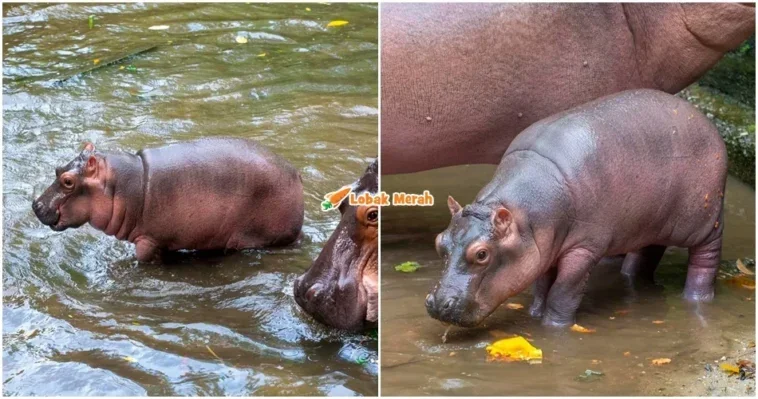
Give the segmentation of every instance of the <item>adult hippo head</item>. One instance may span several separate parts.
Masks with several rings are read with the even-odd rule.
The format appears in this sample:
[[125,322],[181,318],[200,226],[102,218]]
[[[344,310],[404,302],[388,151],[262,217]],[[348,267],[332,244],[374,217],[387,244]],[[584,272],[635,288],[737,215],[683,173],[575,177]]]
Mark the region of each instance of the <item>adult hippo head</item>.
[[62,231],[68,228],[77,228],[90,221],[93,197],[90,193],[99,186],[96,176],[98,168],[98,162],[94,154],[94,147],[91,143],[87,143],[83,151],[69,163],[64,166],[55,169],[56,179],[32,205],[33,210],[41,222],[56,231]]
[[[341,220],[318,257],[304,274],[297,278],[294,285],[294,293],[297,303],[317,320],[330,326],[349,331],[359,331],[376,325],[378,317],[378,234],[379,210],[377,206],[351,206],[346,199],[340,206]],[[376,193],[378,189],[378,161],[374,161],[366,170],[363,176],[355,183],[352,191],[359,195],[364,192]]]

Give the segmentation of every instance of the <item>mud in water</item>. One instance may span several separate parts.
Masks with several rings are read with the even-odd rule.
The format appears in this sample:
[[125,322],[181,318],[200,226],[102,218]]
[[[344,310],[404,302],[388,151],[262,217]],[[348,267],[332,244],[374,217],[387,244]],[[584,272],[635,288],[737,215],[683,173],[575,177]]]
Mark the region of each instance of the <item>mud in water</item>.
[[[547,330],[526,313],[533,298],[525,292],[507,301],[523,305],[524,309],[512,310],[503,305],[479,327],[471,329],[452,327],[444,344],[441,337],[447,327],[427,315],[423,299],[441,275],[442,264],[434,249],[434,237],[448,225],[450,217],[444,201],[450,193],[462,204],[470,203],[480,188],[492,177],[494,166],[477,165],[448,168],[414,174],[383,177],[382,188],[386,191],[420,192],[428,188],[435,197],[435,206],[427,208],[383,208],[381,284],[382,296],[382,395],[393,395],[755,395],[755,380],[739,381],[737,377],[717,378],[722,355],[729,361],[754,357],[755,321],[755,291],[731,280],[738,272],[734,264],[737,259],[750,263],[755,255],[755,191],[730,176],[726,193],[723,265],[713,304],[689,305],[680,299],[685,280],[687,253],[683,249],[669,248],[658,270],[656,285],[640,285],[634,290],[627,289],[620,275],[621,258],[606,260],[594,270],[588,291],[577,314],[578,324],[597,331],[592,334]],[[543,364],[487,362],[485,348],[489,343],[515,335],[524,336],[544,352]],[[414,273],[396,272],[393,266],[406,261],[418,261],[422,267]],[[671,364],[652,366],[652,359],[671,358]],[[602,372],[602,376],[583,377],[587,370]],[[708,362],[714,371],[704,370]]]
[[[369,335],[342,334],[322,326],[298,309],[291,292],[294,279],[310,265],[338,223],[338,215],[319,211],[320,196],[357,179],[377,153],[377,7],[369,4],[237,4],[134,4],[88,5],[45,4],[5,5],[3,9],[4,140],[3,389],[4,395],[124,395],[375,395],[377,391],[377,341]],[[31,200],[54,179],[54,168],[70,160],[87,140],[101,149],[130,151],[208,136],[255,138],[294,164],[304,177],[306,205],[302,244],[283,250],[246,251],[226,256],[181,255],[165,266],[137,265],[133,245],[106,236],[89,227],[57,233],[42,225],[31,211]],[[147,45],[158,45],[155,49],[59,83],[59,79]],[[330,20],[350,21],[341,28],[326,28]],[[147,28],[166,25],[165,31]]]

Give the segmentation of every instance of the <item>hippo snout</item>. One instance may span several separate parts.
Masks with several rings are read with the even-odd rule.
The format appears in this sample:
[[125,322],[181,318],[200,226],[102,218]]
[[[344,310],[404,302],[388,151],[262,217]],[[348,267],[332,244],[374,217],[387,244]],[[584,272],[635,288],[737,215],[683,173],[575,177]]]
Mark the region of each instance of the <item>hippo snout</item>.
[[44,224],[48,226],[53,227],[57,224],[60,218],[60,214],[58,210],[50,207],[46,207],[44,203],[38,199],[32,202],[32,208],[35,214],[40,221]]

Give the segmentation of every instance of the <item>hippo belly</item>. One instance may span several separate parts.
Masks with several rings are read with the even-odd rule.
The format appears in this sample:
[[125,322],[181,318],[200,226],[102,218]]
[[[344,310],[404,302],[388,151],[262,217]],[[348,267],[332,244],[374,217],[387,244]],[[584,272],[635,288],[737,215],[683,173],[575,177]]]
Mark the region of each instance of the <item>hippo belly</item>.
[[303,220],[303,190],[300,176],[296,169],[281,158],[264,148],[250,141],[237,139],[213,139],[144,150],[140,154],[144,161],[147,176],[142,228],[140,234],[156,241],[170,250],[185,249],[253,248],[289,244],[298,238]]

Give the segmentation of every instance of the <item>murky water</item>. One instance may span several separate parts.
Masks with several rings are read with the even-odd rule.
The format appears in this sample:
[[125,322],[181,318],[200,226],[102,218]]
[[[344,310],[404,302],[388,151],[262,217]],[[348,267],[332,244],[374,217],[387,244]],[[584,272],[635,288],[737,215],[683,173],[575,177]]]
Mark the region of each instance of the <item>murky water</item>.
[[[238,4],[5,5],[3,10],[4,138],[3,393],[7,395],[247,395],[376,394],[377,341],[367,336],[342,334],[315,323],[298,308],[292,296],[292,281],[310,265],[338,222],[336,214],[319,212],[321,195],[357,179],[377,152],[377,6],[369,4]],[[86,227],[57,234],[37,221],[30,208],[32,197],[53,180],[55,166],[71,159],[86,140],[100,148],[130,151],[206,136],[246,137],[261,141],[295,165],[304,177],[306,208],[303,243],[297,247],[272,251],[246,251],[228,256],[185,256],[163,266],[136,265],[133,246]],[[71,73],[154,44],[158,48],[56,84]],[[350,21],[345,27],[327,28],[327,22],[338,19]],[[148,30],[155,25],[168,25],[167,30]],[[88,15],[95,15],[93,29],[88,26]]]
[[[686,249],[669,249],[658,269],[656,286],[642,286],[634,292],[626,289],[620,274],[620,259],[605,261],[593,271],[590,286],[577,315],[577,323],[597,331],[593,334],[546,330],[526,313],[532,300],[530,293],[523,293],[507,301],[524,305],[524,309],[512,310],[502,306],[480,326],[472,329],[452,328],[444,344],[440,338],[446,327],[429,317],[424,306],[424,298],[440,277],[442,265],[433,245],[435,235],[446,227],[450,219],[445,200],[450,193],[462,204],[468,204],[493,174],[494,166],[477,165],[447,168],[414,174],[382,177],[382,189],[386,191],[420,192],[428,188],[435,197],[435,206],[427,208],[386,207],[382,212],[382,263],[381,267],[382,317],[382,395],[680,395],[685,384],[689,388],[703,372],[704,362],[712,362],[733,348],[747,346],[746,337],[755,337],[755,291],[730,284],[729,278],[736,273],[735,259],[755,258],[755,191],[730,176],[727,187],[723,259],[724,263],[713,303],[692,308],[680,299],[686,272]],[[540,365],[488,362],[485,348],[490,342],[517,334],[532,340],[535,346],[543,350],[544,360]],[[414,273],[400,273],[393,266],[406,261],[418,261],[422,267]],[[655,358],[671,358],[672,364],[657,367],[650,364]],[[579,378],[588,369],[605,373],[603,377]],[[675,374],[687,376],[681,381],[670,379]]]

